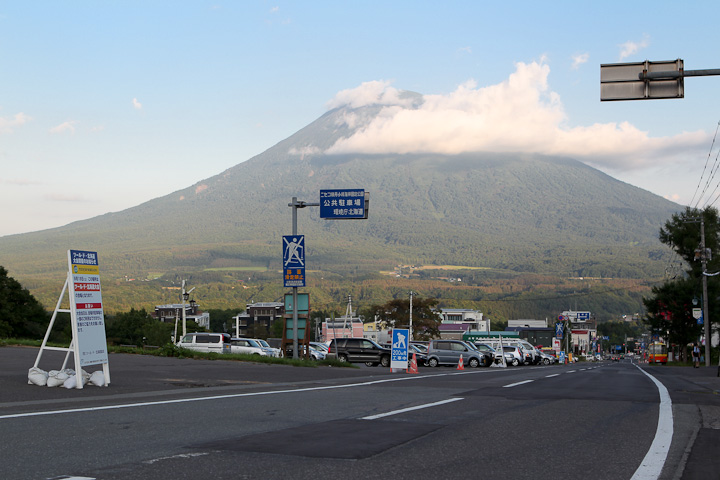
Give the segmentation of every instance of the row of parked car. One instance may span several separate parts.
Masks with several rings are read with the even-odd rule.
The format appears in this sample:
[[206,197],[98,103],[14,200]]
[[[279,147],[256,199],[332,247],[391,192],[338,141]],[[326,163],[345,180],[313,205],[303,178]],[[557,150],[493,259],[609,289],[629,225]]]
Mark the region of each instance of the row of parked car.
[[[502,363],[504,357],[506,363],[513,366],[555,363],[556,359],[523,340],[506,340],[502,342],[502,352],[500,341],[491,339],[476,343],[459,340],[438,339],[427,342],[412,342],[407,346],[410,358],[414,356],[419,366],[436,367],[442,365],[458,365],[461,358],[464,366],[475,368],[481,366],[487,367],[495,363]],[[353,363],[364,363],[369,366],[390,367],[391,353],[391,346],[382,346],[371,340],[363,338],[337,338],[328,343],[316,342],[309,342],[309,356],[314,360],[332,358]],[[199,352],[233,353],[275,357],[279,357],[283,354],[279,349],[271,347],[264,339],[234,338],[224,333],[189,333],[182,338],[178,346]]]
[[[545,353],[523,340],[508,340],[502,342],[502,353],[500,349],[500,341],[492,340],[476,343],[459,340],[448,340],[440,339],[427,342],[411,342],[408,347],[409,357],[415,356],[418,365],[433,367],[441,365],[458,365],[461,358],[464,366],[473,368],[481,366],[487,367],[495,363],[502,363],[504,358],[506,363],[513,366],[522,365],[551,364],[556,361],[555,357]],[[328,346],[327,358],[333,358],[354,363],[364,363],[370,366],[389,366],[391,357],[391,345],[382,346],[369,339],[361,338],[340,338],[331,340]]]
[[[180,341],[177,345],[180,347],[195,351],[210,353],[223,353],[244,354],[275,357],[281,357],[282,353],[280,349],[271,347],[267,341],[262,339],[242,338],[232,338],[228,333],[187,333]],[[309,347],[310,351],[310,357],[314,360],[323,360],[325,357],[327,345],[316,342],[311,342]]]

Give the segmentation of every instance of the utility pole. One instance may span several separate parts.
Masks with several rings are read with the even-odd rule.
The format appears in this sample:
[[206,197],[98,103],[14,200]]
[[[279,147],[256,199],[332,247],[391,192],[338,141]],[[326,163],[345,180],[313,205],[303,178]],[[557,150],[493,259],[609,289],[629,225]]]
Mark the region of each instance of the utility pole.
[[711,336],[710,321],[708,311],[707,275],[707,253],[705,245],[704,216],[701,215],[700,221],[701,227],[701,253],[702,273],[703,305],[703,318],[705,342],[705,363],[708,368],[711,364],[710,353]]
[[409,295],[410,296],[409,303],[409,340],[412,341],[413,339],[413,325],[412,321],[413,301],[413,297],[416,293],[410,290]]

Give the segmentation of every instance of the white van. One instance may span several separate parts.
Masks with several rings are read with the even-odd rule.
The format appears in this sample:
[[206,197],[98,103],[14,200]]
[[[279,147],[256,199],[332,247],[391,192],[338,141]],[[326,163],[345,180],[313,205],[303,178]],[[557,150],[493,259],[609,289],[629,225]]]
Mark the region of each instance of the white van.
[[216,353],[230,353],[231,343],[231,339],[229,334],[221,333],[190,333],[185,335],[177,345],[179,347],[199,352]]

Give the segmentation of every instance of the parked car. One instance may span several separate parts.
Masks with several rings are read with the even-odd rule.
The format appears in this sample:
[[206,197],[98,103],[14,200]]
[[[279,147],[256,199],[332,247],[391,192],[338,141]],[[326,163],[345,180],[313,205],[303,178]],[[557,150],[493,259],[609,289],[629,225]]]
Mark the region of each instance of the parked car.
[[231,338],[231,353],[238,354],[243,354],[265,356],[270,356],[269,352],[265,350],[263,346],[253,339],[241,338]]
[[312,345],[309,346],[310,350],[310,353],[311,359],[318,361],[320,360],[324,360],[326,357],[326,352],[319,349]]
[[345,361],[353,363],[364,363],[369,366],[375,366],[379,365],[386,367],[390,367],[391,350],[381,346],[371,340],[363,338],[336,338],[330,342],[326,358],[330,359],[335,358],[340,361]]
[[310,342],[310,345],[316,349],[322,352],[327,353],[328,349],[328,345],[326,343],[320,342]]
[[274,357],[278,358],[281,357],[281,350],[278,348],[273,348],[266,340],[260,339],[255,339],[255,341],[259,343],[268,353],[268,355]]
[[426,364],[431,367],[435,367],[439,365],[458,365],[462,357],[463,364],[473,368],[477,367],[481,365],[488,366],[492,363],[492,357],[472,347],[468,344],[459,340],[431,340],[428,346],[428,350]]
[[482,352],[490,354],[494,360],[495,363],[501,363],[503,354],[492,347],[486,344],[482,343],[475,343],[474,345]]
[[536,350],[536,351],[540,358],[540,363],[547,365],[553,364],[556,362],[556,358],[553,356],[541,350],[537,349]]
[[223,333],[187,333],[177,344],[178,347],[200,352],[213,353],[231,353],[231,338],[229,334]]
[[513,366],[517,366],[525,363],[525,355],[523,351],[517,346],[503,346],[503,352],[507,363]]
[[418,366],[422,366],[426,365],[427,357],[427,349],[423,350],[419,345],[411,343],[408,347],[408,354],[409,360],[412,359],[413,354],[415,355],[417,364]]

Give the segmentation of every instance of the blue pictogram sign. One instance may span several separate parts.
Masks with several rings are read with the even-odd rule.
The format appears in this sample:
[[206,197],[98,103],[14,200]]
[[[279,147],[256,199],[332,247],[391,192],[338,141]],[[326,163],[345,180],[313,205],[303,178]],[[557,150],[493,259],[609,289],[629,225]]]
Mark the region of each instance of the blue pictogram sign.
[[392,335],[391,356],[391,368],[408,369],[408,353],[409,329],[393,329]]
[[305,250],[304,235],[291,235],[289,236],[283,236],[283,269],[284,287],[305,287]]

